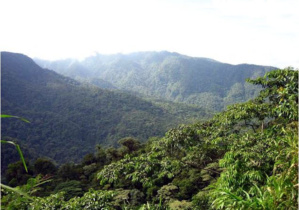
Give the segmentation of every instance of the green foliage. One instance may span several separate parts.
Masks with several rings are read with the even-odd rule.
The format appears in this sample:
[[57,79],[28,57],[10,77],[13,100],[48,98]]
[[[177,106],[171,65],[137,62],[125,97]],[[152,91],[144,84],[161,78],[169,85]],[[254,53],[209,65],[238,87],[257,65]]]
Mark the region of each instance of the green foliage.
[[[168,111],[165,107],[156,105],[150,102],[125,93],[105,90],[89,85],[85,85],[46,69],[42,69],[29,58],[20,54],[1,52],[2,63],[1,74],[1,109],[2,113],[10,113],[30,119],[30,124],[12,121],[8,117],[2,125],[2,136],[9,136],[16,139],[18,144],[22,147],[27,158],[34,159],[41,157],[47,157],[59,164],[71,161],[77,163],[86,154],[94,152],[95,145],[100,144],[105,147],[116,146],[118,140],[130,136],[143,142],[152,136],[162,136],[169,128],[177,125],[181,122],[191,122],[181,115]],[[2,169],[14,160],[6,146],[2,152]],[[185,107],[184,111],[198,117],[199,109],[205,116],[205,110],[197,108]],[[173,108],[177,106],[172,104]]]
[[199,191],[197,194],[192,197],[192,202],[194,207],[196,207],[196,209],[202,210],[206,210],[211,208],[210,204],[210,200],[209,191],[206,190],[208,189],[204,189],[204,190]]
[[106,150],[99,145],[95,146],[97,147],[97,152],[96,150],[95,158],[97,163],[100,164],[101,167],[105,165],[108,161]]
[[[19,145],[16,143],[11,141],[1,140],[1,144],[11,144],[15,146],[16,147],[16,151],[17,150],[21,160],[26,171],[27,173],[28,171],[27,166],[22,152]],[[9,115],[5,115],[1,114],[1,118],[16,118],[28,123],[30,123],[27,119],[16,116]]]
[[80,173],[82,169],[81,168],[79,165],[75,165],[74,163],[67,163],[60,166],[57,173],[58,173],[59,177],[61,177],[64,181],[69,180],[78,180],[80,176],[81,173]]
[[28,172],[27,166],[22,152],[19,145],[11,141],[1,140],[1,143],[6,144],[11,144],[15,146],[17,151],[18,151],[19,155],[23,165],[26,172]]
[[115,193],[111,191],[96,191],[92,190],[84,194],[84,196],[80,197],[75,197],[69,200],[70,201],[65,201],[64,197],[65,193],[61,192],[57,193],[45,198],[35,198],[33,202],[31,203],[30,204],[30,208],[34,210],[35,209],[46,209],[44,210],[51,209],[70,209],[74,210],[79,209],[88,209],[92,210],[101,209],[113,209],[113,206],[111,202],[113,197],[115,196]]
[[50,160],[43,158],[39,158],[35,161],[34,166],[35,172],[38,174],[44,174],[42,175],[51,174],[56,174],[57,169],[54,163]]
[[51,195],[45,198],[38,197],[34,199],[34,201],[29,204],[31,205],[29,205],[32,210],[37,209],[35,210],[43,209],[47,210],[56,209],[62,209],[65,203],[64,198],[64,192],[62,192],[55,194],[51,194]]
[[54,191],[56,193],[61,192],[65,192],[65,199],[68,200],[74,197],[78,196],[82,196],[83,194],[83,192],[82,187],[80,182],[75,180],[71,180],[69,181],[63,182],[57,185]]
[[163,201],[163,202],[167,204],[171,201],[174,200],[175,196],[179,190],[180,189],[176,186],[172,184],[167,184],[169,185],[165,185],[160,188],[160,190],[158,190],[157,194],[157,198],[161,198],[159,199]]
[[40,190],[41,190],[40,186],[46,183],[51,181],[50,179],[44,178],[41,176],[36,176],[38,177],[28,179],[27,183],[25,185],[16,187],[14,188],[8,187],[10,186],[1,185],[1,196],[2,194],[1,201],[1,208],[6,209],[27,209],[27,207],[34,199],[34,195]]
[[[257,95],[261,87],[259,87],[248,84],[244,84],[246,78],[255,78],[263,75],[268,71],[275,68],[269,67],[243,64],[239,65],[232,65],[221,63],[211,59],[190,57],[174,53],[164,51],[162,52],[150,52],[134,53],[126,55],[97,55],[89,57],[82,61],[67,60],[55,61],[51,62],[47,61],[36,60],[37,63],[43,67],[52,69],[62,74],[76,79],[80,78],[87,81],[100,87],[109,88],[117,88],[121,90],[129,91],[140,96],[166,100],[176,102],[182,102],[190,104],[195,104],[208,109],[215,111],[223,110],[227,105],[239,102],[243,102]],[[102,80],[110,83],[107,87]],[[98,84],[94,80],[99,80]]]
[[131,137],[128,137],[126,138],[121,139],[117,142],[121,145],[126,148],[127,152],[130,153],[131,153],[138,150],[140,147],[140,142],[137,140]]
[[192,203],[184,200],[182,201],[175,200],[175,201],[170,202],[168,206],[169,206],[170,209],[175,210],[192,210],[193,208]]
[[176,198],[180,199],[178,200],[189,199],[193,195],[198,192],[198,190],[202,189],[204,185],[200,184],[203,183],[206,181],[211,181],[209,180],[204,180],[204,177],[203,177],[201,172],[205,171],[203,169],[203,171],[195,169],[190,169],[192,170],[184,170],[180,175],[175,177],[172,182],[175,185],[179,188],[179,192],[176,194]]
[[[257,98],[253,101],[243,105],[245,112],[237,118],[247,120],[257,119],[261,123],[259,130],[254,129],[254,133],[245,133],[232,141],[228,151],[220,162],[220,166],[225,169],[211,191],[211,195],[214,200],[212,204],[214,208],[219,209],[229,208],[238,209],[289,209],[296,208],[298,204],[297,198],[298,194],[296,186],[298,182],[298,164],[297,166],[298,157],[298,72],[289,68],[284,70],[278,70],[267,73],[264,77],[249,81],[255,84],[260,84],[265,88]],[[264,122],[268,117],[268,124]]]
[[[297,182],[296,169],[297,153],[298,144],[296,135],[297,129],[294,123],[299,118],[293,114],[298,107],[297,101],[298,87],[298,72],[290,69],[272,71],[265,75],[264,79],[250,80],[252,82],[260,85],[264,84],[264,89],[257,98],[246,103],[229,106],[226,111],[216,115],[213,119],[203,123],[199,123],[189,126],[182,126],[168,131],[164,138],[150,141],[146,154],[141,154],[137,156],[127,156],[115,163],[105,166],[103,170],[99,172],[98,177],[102,184],[108,183],[115,184],[128,182],[125,186],[138,186],[142,185],[149,197],[153,194],[152,187],[159,193],[161,189],[154,188],[173,183],[180,187],[174,196],[182,199],[194,196],[197,190],[201,196],[204,191],[203,197],[195,196],[193,200],[194,205],[198,205],[216,209],[229,208],[237,209],[241,208],[258,208],[281,209],[296,206],[297,201],[293,198],[298,195],[294,189]],[[196,171],[193,183],[191,176],[191,170]],[[281,168],[284,162],[288,162],[288,168]],[[290,95],[281,94],[282,89]],[[282,79],[285,83],[281,83],[281,75],[285,75]],[[196,181],[197,187],[192,186]],[[275,203],[271,204],[274,198]]]
[[[152,139],[146,146],[148,150],[146,153],[127,155],[122,159],[106,166],[97,174],[101,185],[105,185],[109,183],[113,186],[129,187],[133,186],[144,190],[147,198],[154,198],[159,191],[159,188],[172,182],[178,184],[180,188],[174,197],[182,198],[186,198],[191,196],[206,185],[219,174],[217,166],[208,165],[219,158],[210,144],[201,139],[202,134],[197,131],[198,126],[202,126],[202,124],[194,126],[181,126],[177,129],[173,129],[168,132],[164,138],[160,139]],[[201,173],[201,171],[209,171],[211,179],[202,180],[208,173]],[[200,155],[196,155],[199,149],[204,152]]]
[[[29,165],[29,173],[25,170],[24,165],[22,161],[20,161],[13,163],[9,164],[7,170],[6,169],[5,174],[6,182],[11,186],[13,186],[22,185],[26,183],[28,179],[32,177],[33,171],[31,165]],[[27,164],[28,166],[28,163]]]
[[[11,191],[4,196],[4,206],[12,206],[17,209],[29,207],[33,209],[132,209],[233,209],[296,209],[298,205],[298,78],[298,72],[289,68],[282,70],[277,70],[267,73],[264,77],[249,81],[264,88],[256,98],[245,103],[231,105],[224,111],[216,115],[210,120],[189,125],[182,125],[168,131],[163,138],[152,138],[145,144],[140,144],[136,139],[129,137],[118,140],[122,147],[105,149],[97,145],[97,152],[86,156],[80,164],[68,164],[61,166],[58,172],[58,179],[56,192],[63,190],[68,194],[58,193],[42,198],[33,196],[29,189],[21,187],[15,190],[23,189],[31,198],[18,194],[18,199],[12,200],[15,192]],[[83,180],[97,176],[97,190],[91,190],[83,195]]]
[[269,104],[272,117],[275,117],[281,119],[285,119],[287,122],[291,120],[298,120],[298,70],[293,70],[290,66],[289,68],[282,70],[277,70],[266,74],[263,78],[261,77],[255,80],[247,80],[254,84],[262,85],[265,89],[263,90],[257,100],[263,101],[267,98],[270,102]]
[[[65,196],[68,195],[64,192],[59,192],[55,194],[51,194],[50,196],[42,198],[43,197],[36,197],[32,196],[30,197],[26,197],[17,193],[12,192],[6,193],[6,195],[2,197],[1,207],[5,209],[37,209],[46,209],[44,210],[51,209],[71,209],[75,210],[80,209],[88,209],[92,210],[97,209],[114,209],[113,197],[117,194],[112,191],[97,191],[91,190],[86,193],[81,197],[74,197],[68,201]],[[32,182],[28,188],[29,184],[21,188],[22,191],[32,191]],[[36,182],[33,180],[39,180],[36,178],[31,181]]]
[[111,203],[110,203],[115,195],[116,194],[112,191],[95,191],[91,190],[90,192],[85,193],[83,197],[79,198],[75,198],[71,199],[68,203],[65,204],[65,209],[96,209],[114,209],[111,207],[113,207]]

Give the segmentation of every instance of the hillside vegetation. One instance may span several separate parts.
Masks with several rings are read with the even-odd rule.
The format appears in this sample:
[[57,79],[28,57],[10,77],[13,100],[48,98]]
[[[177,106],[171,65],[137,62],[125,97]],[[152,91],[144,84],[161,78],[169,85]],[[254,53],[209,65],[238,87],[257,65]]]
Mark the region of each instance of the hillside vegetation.
[[[103,88],[115,88],[137,94],[140,96],[198,105],[202,107],[217,111],[223,110],[227,105],[239,102],[244,102],[258,95],[260,87],[245,83],[245,79],[250,78],[254,78],[264,75],[267,71],[275,69],[271,67],[244,64],[238,65],[232,65],[219,62],[211,59],[191,57],[165,51],[163,52],[147,52],[133,53],[125,55],[121,54],[111,55],[97,55],[89,57],[82,61],[71,59],[56,61],[46,61],[35,59],[40,66],[51,69],[67,76],[77,79],[86,81],[98,85]],[[103,81],[107,81],[106,85]]]
[[[21,116],[27,119],[32,123],[16,122],[12,119],[3,119],[1,127],[3,137],[8,137],[12,140],[18,142],[24,150],[25,156],[29,159],[40,157],[48,157],[60,164],[70,161],[78,162],[86,154],[95,151],[95,147],[99,144],[106,147],[117,146],[117,141],[125,137],[133,137],[142,142],[153,136],[163,136],[167,130],[180,124],[202,119],[211,115],[201,108],[160,102],[153,103],[121,92],[104,90],[94,86],[81,83],[50,70],[41,68],[31,59],[24,55],[5,52],[1,52],[2,65],[1,74],[1,113]],[[4,144],[1,154],[2,172],[6,169],[7,164],[18,159],[17,151]]]
[[[247,81],[255,85],[260,85],[263,89],[257,97],[247,102],[232,105],[209,120],[189,125],[183,125],[168,131],[163,138],[151,138],[144,145],[129,137],[118,142],[123,146],[113,151],[104,149],[99,147],[97,153],[86,156],[78,166],[71,165],[62,167],[56,172],[50,170],[42,175],[36,176],[41,165],[50,164],[34,164],[35,175],[24,185],[5,191],[1,205],[11,208],[52,209],[221,209],[297,209],[298,205],[298,71],[289,68],[282,70],[275,70],[267,73],[262,77]],[[50,181],[41,185],[50,176],[54,177],[52,181],[59,184],[54,191]],[[86,187],[92,179],[95,185]],[[83,184],[87,192],[82,194]],[[52,194],[45,196],[45,191]]]

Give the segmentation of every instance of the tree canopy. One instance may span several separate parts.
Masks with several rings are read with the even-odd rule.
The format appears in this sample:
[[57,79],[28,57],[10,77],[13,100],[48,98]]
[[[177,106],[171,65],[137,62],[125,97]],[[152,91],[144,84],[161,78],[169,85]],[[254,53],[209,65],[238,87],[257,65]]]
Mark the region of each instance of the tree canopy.
[[[146,144],[138,144],[134,139],[128,138],[119,141],[126,149],[126,153],[121,153],[121,148],[114,150],[113,154],[123,154],[114,159],[111,159],[94,172],[97,179],[97,190],[91,190],[80,197],[66,198],[63,193],[52,194],[48,197],[33,197],[33,200],[26,200],[28,206],[34,209],[41,206],[45,209],[56,208],[65,209],[88,208],[92,209],[96,205],[102,208],[163,209],[257,209],[297,209],[298,203],[298,71],[290,68],[268,72],[262,77],[247,80],[256,85],[260,85],[264,88],[257,97],[247,102],[229,106],[225,111],[219,113],[209,120],[189,125],[182,125],[167,132],[163,138],[150,138]],[[4,196],[6,205],[20,205],[16,201],[11,199],[10,194]],[[95,161],[91,157],[89,162],[84,162],[91,165]],[[62,185],[67,186],[73,182]]]

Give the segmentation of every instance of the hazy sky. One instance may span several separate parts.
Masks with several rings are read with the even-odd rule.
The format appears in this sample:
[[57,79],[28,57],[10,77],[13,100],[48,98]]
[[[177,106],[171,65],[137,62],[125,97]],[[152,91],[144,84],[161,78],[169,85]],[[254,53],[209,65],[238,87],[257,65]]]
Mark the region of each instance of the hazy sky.
[[166,50],[196,57],[206,57],[233,64],[248,63],[277,66],[282,68],[288,66],[299,68],[299,0],[104,0],[2,0],[0,4],[0,51],[9,51],[23,53],[31,57],[37,57],[51,60],[72,57],[81,59],[96,52],[103,54],[126,53],[140,51],[159,51]]

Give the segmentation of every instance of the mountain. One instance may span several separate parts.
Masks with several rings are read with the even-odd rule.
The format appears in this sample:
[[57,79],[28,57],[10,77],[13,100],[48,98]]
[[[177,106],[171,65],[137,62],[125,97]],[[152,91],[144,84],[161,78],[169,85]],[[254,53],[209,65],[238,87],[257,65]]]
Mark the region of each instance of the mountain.
[[101,79],[110,83],[118,89],[137,93],[147,97],[169,100],[175,102],[181,102],[189,104],[194,104],[217,111],[224,109],[229,104],[246,101],[259,93],[260,88],[246,83],[244,79],[262,76],[266,72],[274,69],[274,67],[253,65],[246,64],[234,65],[219,62],[211,59],[191,57],[179,54],[164,51],[160,52],[143,52],[127,54],[105,55],[98,54],[87,58],[81,62],[73,60],[54,61],[52,62],[40,60],[36,60],[40,66],[52,69],[60,73],[77,79],[79,78],[92,81],[94,79]]
[[[79,160],[86,154],[94,151],[96,145],[115,146],[119,139],[130,136],[134,137],[144,142],[151,136],[162,136],[170,128],[184,122],[191,122],[183,117],[188,116],[198,119],[207,115],[203,109],[182,105],[176,105],[167,103],[146,101],[134,96],[116,91],[104,90],[92,85],[87,85],[70,78],[60,75],[54,71],[42,68],[35,63],[31,58],[21,54],[1,52],[1,100],[2,104],[1,113],[19,116],[27,119],[32,123],[27,123],[14,119],[2,118],[1,130],[3,139],[8,139],[18,142],[25,152],[25,156],[33,158],[43,156],[49,157],[59,163]],[[2,167],[17,159],[16,152],[12,147],[3,144],[1,154]]]
[[50,61],[42,60],[37,58],[33,60],[44,68],[53,69],[57,72],[66,76],[73,78],[82,82],[87,82],[95,85],[103,89],[118,89],[109,82],[98,78],[94,78],[87,80],[88,76],[87,78],[88,69],[87,69],[78,61],[74,59],[68,59],[56,61]]

